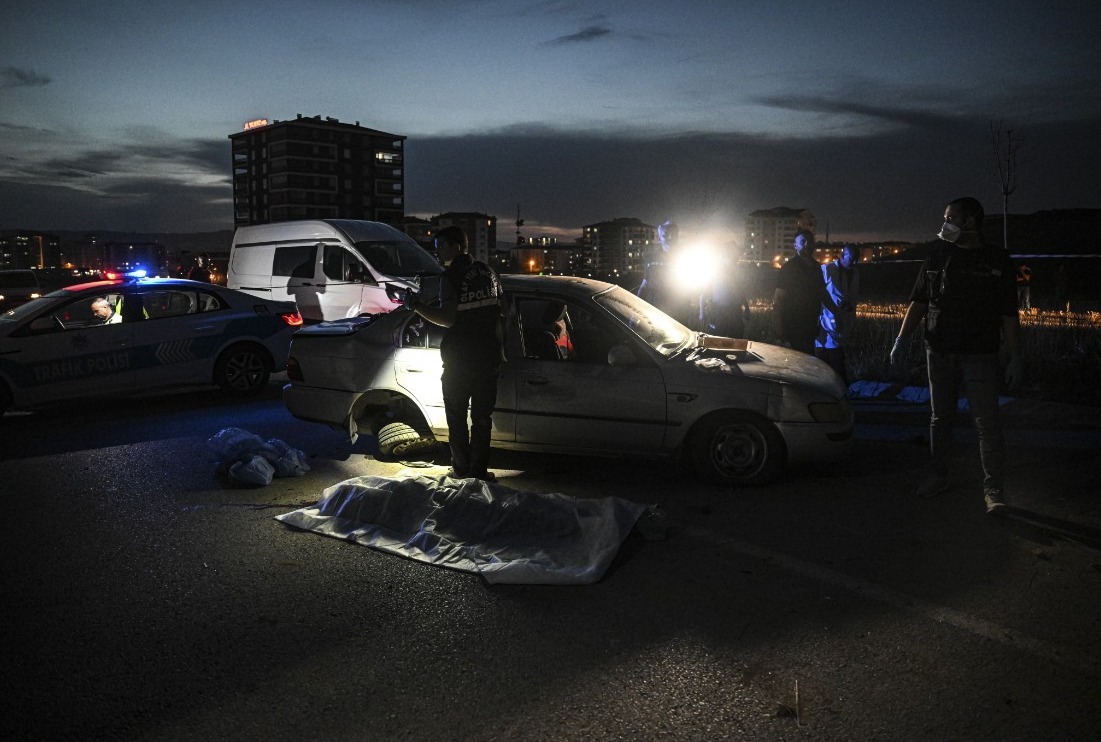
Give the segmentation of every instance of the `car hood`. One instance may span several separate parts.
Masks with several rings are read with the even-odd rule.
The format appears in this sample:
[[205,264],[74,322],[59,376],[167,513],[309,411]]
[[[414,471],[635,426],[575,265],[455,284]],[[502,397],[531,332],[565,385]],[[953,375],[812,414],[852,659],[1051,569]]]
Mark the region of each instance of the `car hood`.
[[[700,345],[693,350],[678,357],[686,377],[691,377],[694,383],[707,384],[709,379],[716,385],[725,384],[730,376],[739,376],[776,384],[796,386],[813,390],[829,398],[838,399],[846,397],[846,388],[839,376],[824,362],[812,356],[784,347],[753,341],[730,341],[726,339],[703,336]],[[712,341],[727,341],[725,344]]]

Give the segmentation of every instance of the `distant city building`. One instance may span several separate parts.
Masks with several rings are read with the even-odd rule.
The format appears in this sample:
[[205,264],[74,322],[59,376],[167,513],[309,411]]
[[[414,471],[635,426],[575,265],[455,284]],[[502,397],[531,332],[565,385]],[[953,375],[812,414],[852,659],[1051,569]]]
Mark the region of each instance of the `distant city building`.
[[435,225],[437,230],[447,226],[457,226],[463,229],[469,241],[470,255],[476,260],[486,263],[490,262],[490,252],[497,250],[497,218],[483,213],[467,212],[449,212],[431,217],[431,223]]
[[438,229],[437,225],[431,221],[417,217],[405,215],[401,227],[402,231],[408,236],[429,250],[434,250],[434,240],[435,234]]
[[796,209],[785,207],[774,208],[754,211],[745,218],[745,240],[744,259],[759,262],[781,262],[794,255],[792,244],[796,233],[801,229],[816,230],[816,222],[813,213],[806,209]]
[[656,228],[635,218],[619,218],[582,227],[581,242],[583,267],[590,269],[595,276],[606,278],[624,277],[643,273],[656,238]]
[[556,237],[533,237],[526,240],[523,245],[513,249],[515,271],[523,273],[535,273],[565,275],[583,275],[581,256],[581,251],[578,245],[559,245]]
[[404,160],[403,147],[406,137],[318,116],[303,118],[300,113],[295,120],[269,122],[263,119],[246,124],[243,131],[231,134],[234,218],[235,226],[303,219],[342,218],[378,221],[401,227],[404,215]]
[[62,253],[60,238],[55,235],[29,231],[0,232],[0,269],[58,268],[63,267],[66,260]]
[[156,242],[120,242],[110,241],[97,245],[92,251],[92,262],[86,267],[98,270],[127,272],[144,268],[150,276],[169,276],[167,250],[163,244]]

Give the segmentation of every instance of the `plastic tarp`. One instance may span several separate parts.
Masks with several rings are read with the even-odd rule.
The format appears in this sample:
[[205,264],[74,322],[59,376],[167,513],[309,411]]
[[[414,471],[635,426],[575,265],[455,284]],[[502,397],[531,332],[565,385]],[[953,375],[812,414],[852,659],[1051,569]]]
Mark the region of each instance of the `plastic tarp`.
[[325,489],[321,500],[315,505],[275,517],[287,525],[431,564],[478,574],[490,584],[594,584],[603,576],[623,541],[647,507],[616,497],[580,499],[557,493],[545,494],[527,493],[480,480],[421,476],[398,478],[367,476],[350,479]]

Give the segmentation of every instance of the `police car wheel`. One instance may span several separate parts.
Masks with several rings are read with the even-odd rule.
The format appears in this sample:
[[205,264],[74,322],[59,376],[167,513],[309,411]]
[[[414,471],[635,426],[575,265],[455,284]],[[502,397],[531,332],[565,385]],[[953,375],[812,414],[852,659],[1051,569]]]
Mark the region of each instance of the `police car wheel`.
[[775,480],[787,459],[782,436],[769,421],[752,414],[738,411],[723,411],[705,417],[697,426],[688,440],[688,456],[697,474],[706,481],[725,486],[761,486]]
[[267,385],[271,374],[272,364],[266,353],[258,346],[247,344],[231,346],[219,356],[214,368],[214,381],[225,391],[239,395],[252,395],[258,393]]

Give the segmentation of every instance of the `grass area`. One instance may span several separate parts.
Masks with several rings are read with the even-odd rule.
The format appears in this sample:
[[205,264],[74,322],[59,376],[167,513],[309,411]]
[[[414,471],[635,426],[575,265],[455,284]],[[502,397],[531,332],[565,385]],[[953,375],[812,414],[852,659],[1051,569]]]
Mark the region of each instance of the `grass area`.
[[[1021,345],[1026,381],[1013,395],[1073,404],[1101,407],[1101,316],[1096,312],[1072,313],[1048,311],[1022,315]],[[852,339],[846,351],[851,378],[855,380],[901,381],[889,367],[888,355],[902,322],[905,305],[887,306],[860,305]],[[909,355],[910,373],[906,383],[922,386],[927,384],[922,333],[920,329],[912,339]],[[762,303],[754,306],[747,334],[751,339],[767,340],[769,336],[770,307]]]

